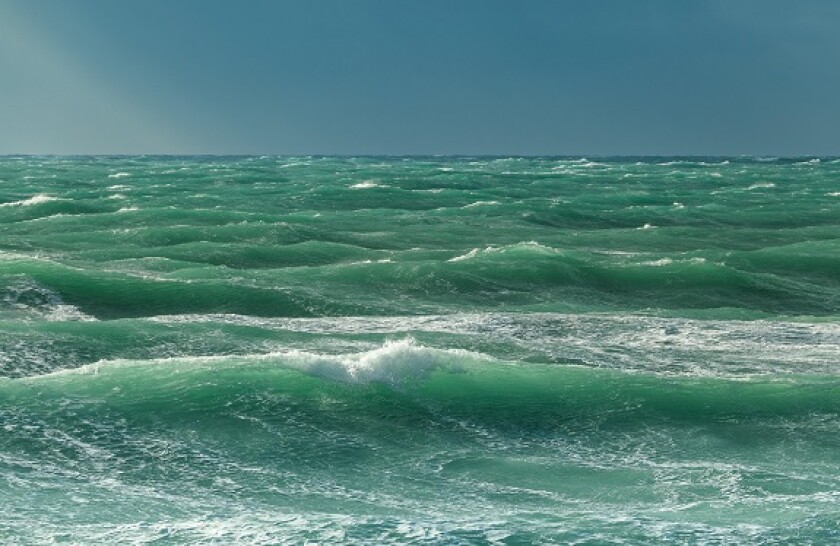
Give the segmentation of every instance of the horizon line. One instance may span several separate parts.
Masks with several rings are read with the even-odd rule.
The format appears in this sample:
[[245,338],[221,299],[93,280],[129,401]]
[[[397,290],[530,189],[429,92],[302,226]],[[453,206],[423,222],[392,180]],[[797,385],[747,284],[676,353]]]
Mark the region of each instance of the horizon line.
[[458,153],[447,154],[417,153],[400,154],[364,153],[355,154],[343,153],[305,153],[299,154],[283,153],[115,153],[0,153],[0,158],[38,157],[49,158],[120,158],[165,157],[173,158],[184,157],[217,157],[277,158],[286,157],[293,158],[310,157],[325,158],[330,157],[341,158],[505,158],[587,159],[592,158],[600,159],[655,158],[683,158],[688,159],[701,158],[744,159],[773,159],[777,160],[810,158],[811,159],[840,159],[840,155],[804,154],[783,155],[769,154],[600,154],[593,153],[557,154],[509,154],[487,153],[472,154]]

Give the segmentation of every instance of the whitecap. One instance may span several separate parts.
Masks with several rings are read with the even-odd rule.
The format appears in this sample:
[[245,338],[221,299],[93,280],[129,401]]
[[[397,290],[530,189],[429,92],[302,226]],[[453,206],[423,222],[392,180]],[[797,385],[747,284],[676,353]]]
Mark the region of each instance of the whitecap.
[[372,180],[366,180],[361,182],[354,184],[349,187],[352,189],[366,189],[380,187],[387,187],[379,184]]
[[641,266],[642,265],[647,266],[661,267],[662,266],[674,264],[674,260],[670,258],[662,258],[658,260],[642,262]]
[[671,258],[666,257],[656,260],[642,262],[640,265],[646,266],[659,267],[670,265],[677,263],[683,264],[688,263],[698,265],[706,263],[706,259],[702,257],[693,257],[687,260],[675,260]]
[[173,357],[147,360],[103,360],[72,369],[66,369],[28,378],[33,379],[55,378],[82,375],[99,375],[112,370],[151,365],[158,366],[167,366],[169,370],[178,372],[205,367],[243,366],[243,360],[247,364],[267,363],[301,371],[309,375],[343,383],[356,384],[380,383],[396,387],[408,382],[426,379],[436,370],[444,370],[457,373],[463,371],[463,362],[470,360],[495,360],[491,357],[460,349],[435,349],[416,344],[412,338],[388,341],[380,347],[367,351],[334,355],[295,350],[236,356],[220,356]]
[[[477,256],[480,251],[478,248],[474,248],[466,253],[449,259],[448,262],[456,262],[465,260],[473,258]],[[489,246],[487,250],[491,249]]]
[[543,245],[535,241],[528,241],[514,244],[497,247],[498,246],[488,246],[483,249],[478,248],[474,248],[466,253],[449,259],[448,262],[457,262],[477,257],[478,255],[483,254],[502,253],[514,250],[526,248],[535,251],[533,250],[546,254],[553,254],[558,252],[557,249]]
[[416,345],[411,338],[402,340],[386,342],[382,347],[370,351],[347,355],[322,355],[298,351],[289,352],[282,355],[290,367],[297,368],[309,374],[346,383],[381,383],[396,386],[411,380],[422,380],[438,369],[445,368],[459,372],[458,360],[467,357],[479,358],[479,354],[457,349],[434,349]]
[[17,201],[9,202],[0,204],[0,207],[23,206],[30,206],[48,202],[63,200],[63,199],[56,197],[44,194],[38,194],[29,198]]

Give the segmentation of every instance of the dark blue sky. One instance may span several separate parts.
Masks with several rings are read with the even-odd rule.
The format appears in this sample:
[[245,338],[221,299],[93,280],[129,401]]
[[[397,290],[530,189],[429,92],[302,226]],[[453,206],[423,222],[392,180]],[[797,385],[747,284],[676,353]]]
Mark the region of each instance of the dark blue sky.
[[713,0],[447,1],[351,0],[249,1],[183,0],[0,0],[0,153],[559,154],[840,155],[840,0]]

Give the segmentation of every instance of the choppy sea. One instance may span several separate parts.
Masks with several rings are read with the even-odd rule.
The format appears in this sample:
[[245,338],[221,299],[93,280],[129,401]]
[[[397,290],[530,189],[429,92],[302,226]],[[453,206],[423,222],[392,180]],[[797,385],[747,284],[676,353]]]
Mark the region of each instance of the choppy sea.
[[0,157],[0,540],[4,543],[102,543],[629,544],[840,543],[840,160],[829,158],[67,157]]

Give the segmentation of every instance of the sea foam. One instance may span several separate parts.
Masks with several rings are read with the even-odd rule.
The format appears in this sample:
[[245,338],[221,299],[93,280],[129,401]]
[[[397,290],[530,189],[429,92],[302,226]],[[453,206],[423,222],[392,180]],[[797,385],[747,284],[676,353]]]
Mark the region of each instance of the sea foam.
[[26,199],[10,202],[0,204],[0,207],[25,206],[30,206],[55,201],[63,200],[64,199],[44,194],[38,194]]
[[263,365],[267,363],[298,370],[312,376],[349,384],[365,384],[378,383],[396,387],[405,383],[427,379],[435,370],[445,370],[456,373],[463,371],[462,363],[469,360],[494,360],[481,354],[459,349],[435,349],[416,344],[411,338],[385,342],[381,347],[369,351],[332,355],[296,350],[236,356],[184,356],[145,360],[116,359],[99,361],[72,369],[65,369],[34,377],[46,378],[80,375],[99,375],[120,369],[133,368],[140,366],[166,366],[168,370],[180,372],[209,367],[217,368],[240,367],[252,364]]

